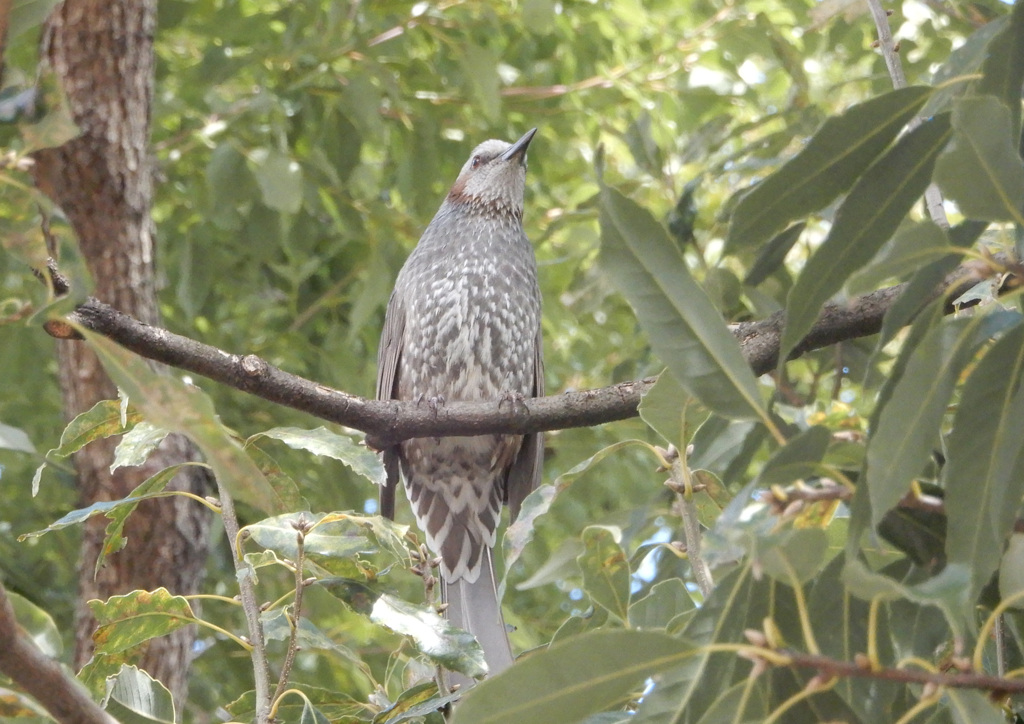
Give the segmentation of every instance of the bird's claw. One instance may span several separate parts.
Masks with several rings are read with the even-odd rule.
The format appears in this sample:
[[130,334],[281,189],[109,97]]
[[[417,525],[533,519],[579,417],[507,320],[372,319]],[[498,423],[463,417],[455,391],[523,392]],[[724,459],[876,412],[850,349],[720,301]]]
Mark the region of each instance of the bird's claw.
[[509,404],[511,407],[513,412],[519,412],[520,408],[525,408],[525,398],[522,393],[513,391],[504,391],[501,395],[498,402],[498,409],[500,410],[505,404]]

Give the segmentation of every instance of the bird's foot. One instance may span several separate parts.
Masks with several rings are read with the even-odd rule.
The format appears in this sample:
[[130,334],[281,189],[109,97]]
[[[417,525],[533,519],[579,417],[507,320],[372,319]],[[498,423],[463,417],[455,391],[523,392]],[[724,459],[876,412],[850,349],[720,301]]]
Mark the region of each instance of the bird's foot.
[[416,397],[416,404],[419,405],[426,402],[435,416],[436,416],[440,408],[444,406],[446,402],[444,395],[436,395],[428,397],[422,394],[421,394]]
[[499,411],[506,404],[510,405],[513,413],[518,413],[521,409],[525,409],[525,398],[523,394],[519,392],[509,391],[504,391],[499,398],[498,405]]

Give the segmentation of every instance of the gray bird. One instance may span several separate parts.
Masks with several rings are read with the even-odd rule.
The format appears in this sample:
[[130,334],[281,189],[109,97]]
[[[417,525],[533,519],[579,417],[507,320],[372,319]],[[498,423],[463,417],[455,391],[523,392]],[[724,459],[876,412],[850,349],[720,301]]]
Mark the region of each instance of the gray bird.
[[[522,227],[527,149],[536,132],[534,128],[513,144],[497,140],[484,141],[474,151],[399,274],[388,305],[378,357],[377,398],[432,402],[490,400],[498,403],[543,395],[541,304],[533,249]],[[541,434],[410,439],[384,452],[388,483],[381,491],[381,514],[393,519],[399,463],[415,516],[431,550],[440,557],[443,601],[448,604],[446,615],[453,624],[474,634],[482,646],[490,674],[496,674],[514,663],[499,600],[492,555],[502,502],[509,506],[514,520],[525,497],[537,486],[542,466],[543,447]],[[456,675],[452,680],[465,686],[472,682]]]

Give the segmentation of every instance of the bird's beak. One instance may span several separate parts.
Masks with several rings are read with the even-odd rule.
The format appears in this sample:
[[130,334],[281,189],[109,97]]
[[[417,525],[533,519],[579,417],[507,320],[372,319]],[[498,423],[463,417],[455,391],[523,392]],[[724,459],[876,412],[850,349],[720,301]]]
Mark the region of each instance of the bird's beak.
[[525,134],[506,151],[499,157],[504,161],[509,161],[517,158],[521,164],[525,165],[526,153],[529,145],[537,131],[537,128],[533,128]]

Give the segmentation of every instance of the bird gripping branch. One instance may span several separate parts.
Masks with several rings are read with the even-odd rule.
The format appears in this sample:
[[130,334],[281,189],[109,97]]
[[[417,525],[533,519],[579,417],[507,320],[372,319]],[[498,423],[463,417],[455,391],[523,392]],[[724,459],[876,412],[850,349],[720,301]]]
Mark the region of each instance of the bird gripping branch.
[[[388,305],[378,358],[377,398],[426,401],[436,405],[448,401],[494,400],[496,404],[544,395],[541,328],[541,301],[533,249],[522,227],[527,148],[536,133],[534,128],[513,144],[495,140],[484,141],[474,151],[399,274]],[[471,437],[423,438],[409,439],[383,452],[388,482],[381,492],[381,514],[394,517],[394,496],[400,468],[416,519],[431,549],[440,557],[443,597],[451,623],[476,635],[492,676],[511,665],[513,656],[500,606],[492,554],[502,503],[509,505],[514,520],[525,497],[537,486],[542,464],[543,447],[540,433],[523,436],[494,434]],[[465,686],[472,681],[455,675],[452,680]]]

